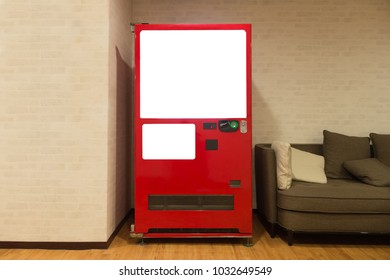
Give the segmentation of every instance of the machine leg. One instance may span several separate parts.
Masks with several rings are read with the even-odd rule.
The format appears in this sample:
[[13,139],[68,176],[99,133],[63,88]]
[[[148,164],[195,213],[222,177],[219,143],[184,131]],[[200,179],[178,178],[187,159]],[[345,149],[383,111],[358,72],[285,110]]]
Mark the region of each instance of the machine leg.
[[140,238],[137,243],[139,244],[137,245],[144,246],[145,245],[144,238]]
[[245,238],[244,242],[243,243],[244,246],[247,247],[252,247],[253,245],[252,238]]

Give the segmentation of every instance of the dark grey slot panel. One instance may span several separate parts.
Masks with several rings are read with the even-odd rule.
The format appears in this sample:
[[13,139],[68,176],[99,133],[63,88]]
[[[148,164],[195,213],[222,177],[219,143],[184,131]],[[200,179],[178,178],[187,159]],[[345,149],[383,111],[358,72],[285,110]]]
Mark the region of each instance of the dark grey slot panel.
[[234,210],[234,195],[149,195],[148,200],[148,209],[151,210]]
[[218,140],[216,139],[206,139],[206,150],[218,150]]
[[241,187],[241,180],[230,180],[229,185],[231,188],[237,188]]

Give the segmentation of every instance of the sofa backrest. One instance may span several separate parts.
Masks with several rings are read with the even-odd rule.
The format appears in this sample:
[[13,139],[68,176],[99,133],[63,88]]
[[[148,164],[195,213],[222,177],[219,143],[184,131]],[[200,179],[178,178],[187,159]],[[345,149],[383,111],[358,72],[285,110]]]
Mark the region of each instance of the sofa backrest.
[[[318,143],[314,144],[313,143],[307,144],[299,144],[291,143],[291,147],[293,147],[297,149],[323,156],[323,145],[322,143]],[[371,152],[371,156],[374,157],[373,148],[373,147],[374,146],[370,145]],[[268,144],[261,144],[268,147],[271,147],[271,144],[267,143]]]
[[323,155],[323,144],[291,144],[291,147],[293,147],[297,149],[312,153],[319,155]]
[[[311,144],[289,144],[293,147],[301,150],[319,155],[323,155],[323,144],[315,144],[309,143]],[[271,144],[269,143],[263,143],[259,145],[262,145],[267,147],[271,147]]]
[[[292,147],[305,151],[319,155],[323,155],[323,144],[291,144]],[[371,157],[374,157],[373,145],[370,145],[371,155]]]

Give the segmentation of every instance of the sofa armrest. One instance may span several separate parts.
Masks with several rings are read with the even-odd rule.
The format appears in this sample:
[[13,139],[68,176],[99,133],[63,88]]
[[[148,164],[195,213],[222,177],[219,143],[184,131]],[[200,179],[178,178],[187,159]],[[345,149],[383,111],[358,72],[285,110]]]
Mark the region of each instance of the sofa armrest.
[[276,167],[276,159],[274,151],[268,144],[256,144],[255,147],[255,172],[256,192],[257,208],[260,213],[268,222],[273,223],[277,223],[277,190]]

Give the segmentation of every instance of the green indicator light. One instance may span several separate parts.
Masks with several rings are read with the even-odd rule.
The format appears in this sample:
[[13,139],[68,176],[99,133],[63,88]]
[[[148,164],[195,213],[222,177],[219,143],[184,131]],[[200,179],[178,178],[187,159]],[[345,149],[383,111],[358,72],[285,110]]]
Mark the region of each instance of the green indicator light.
[[236,129],[238,126],[238,122],[236,121],[231,121],[230,123],[230,127],[234,129]]

